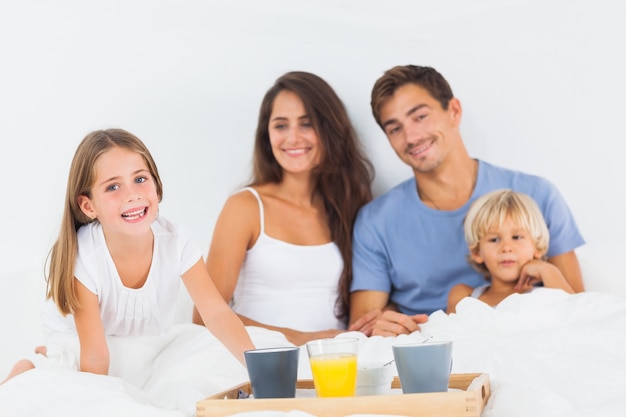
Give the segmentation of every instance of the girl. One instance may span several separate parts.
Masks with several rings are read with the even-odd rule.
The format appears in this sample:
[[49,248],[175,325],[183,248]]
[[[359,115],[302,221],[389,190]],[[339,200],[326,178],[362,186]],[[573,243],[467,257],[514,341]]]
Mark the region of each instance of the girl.
[[533,199],[526,195],[508,190],[499,190],[481,196],[471,206],[464,222],[464,231],[470,254],[467,258],[473,267],[484,274],[489,283],[476,288],[463,284],[456,284],[449,292],[447,312],[453,313],[459,301],[464,297],[471,296],[483,301],[491,306],[495,306],[510,294],[531,291],[537,283],[541,283],[548,288],[559,288],[569,293],[574,293],[573,289],[558,268],[544,260],[549,244],[549,231],[539,208]]
[[[243,365],[243,352],[254,347],[242,323],[223,300],[207,272],[199,248],[176,226],[158,215],[158,206],[162,198],[162,184],[155,164],[147,148],[137,137],[120,128],[89,133],[78,146],[71,165],[60,234],[50,253],[47,289],[48,302],[43,311],[43,321],[49,341],[66,346],[64,355],[52,355],[66,360],[71,348],[67,335],[77,334],[79,347],[78,370],[108,375],[110,362],[107,336],[156,335],[167,331],[174,322],[175,306],[181,277],[207,327]],[[30,361],[20,361],[8,377],[35,367]]]
[[[224,299],[230,302],[244,323],[280,331],[294,344],[300,345],[310,340],[333,336],[346,329],[352,258],[351,236],[354,219],[359,208],[371,199],[372,166],[361,150],[359,142],[342,102],[329,84],[316,75],[305,72],[289,72],[277,79],[262,99],[254,148],[254,172],[251,184],[228,199],[217,221],[207,259],[207,267]],[[196,323],[202,321],[194,313]]]

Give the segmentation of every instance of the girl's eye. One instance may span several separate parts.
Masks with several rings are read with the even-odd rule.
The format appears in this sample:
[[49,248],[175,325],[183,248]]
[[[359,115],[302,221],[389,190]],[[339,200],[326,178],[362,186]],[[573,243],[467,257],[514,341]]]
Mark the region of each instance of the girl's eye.
[[147,178],[145,177],[140,177],[136,178],[135,182],[138,183],[143,183],[147,182]]
[[111,184],[113,185],[109,185],[106,189],[107,192],[108,190],[108,192],[117,190],[119,187],[119,185],[115,184]]

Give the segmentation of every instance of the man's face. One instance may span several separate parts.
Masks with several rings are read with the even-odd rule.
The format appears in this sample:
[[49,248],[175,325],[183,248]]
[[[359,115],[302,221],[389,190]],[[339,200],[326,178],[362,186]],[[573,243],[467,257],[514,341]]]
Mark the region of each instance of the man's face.
[[454,145],[461,142],[458,128],[461,117],[461,109],[459,101],[455,98],[451,99],[447,110],[443,109],[440,103],[429,94],[427,90],[415,84],[411,83],[399,87],[391,97],[381,106],[380,117],[382,127],[392,147],[403,162],[412,167],[415,172],[424,173],[430,172],[440,166]]

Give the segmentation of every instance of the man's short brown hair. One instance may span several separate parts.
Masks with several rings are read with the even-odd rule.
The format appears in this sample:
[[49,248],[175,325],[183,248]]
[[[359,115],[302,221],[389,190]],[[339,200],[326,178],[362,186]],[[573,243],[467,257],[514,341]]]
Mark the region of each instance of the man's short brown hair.
[[431,96],[439,102],[444,110],[446,110],[451,99],[454,97],[451,88],[442,75],[433,68],[429,67],[410,65],[396,66],[386,71],[383,76],[378,79],[374,85],[371,95],[371,106],[373,115],[377,123],[382,127],[382,123],[380,119],[380,110],[384,103],[392,96],[398,88],[406,84],[411,83],[418,85],[428,91]]

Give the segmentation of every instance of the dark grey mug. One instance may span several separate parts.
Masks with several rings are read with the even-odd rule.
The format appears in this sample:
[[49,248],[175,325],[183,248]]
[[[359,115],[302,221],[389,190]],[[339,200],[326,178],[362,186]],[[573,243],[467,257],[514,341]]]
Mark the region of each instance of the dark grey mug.
[[298,367],[299,353],[299,347],[277,347],[275,348],[269,348],[250,350],[244,352],[245,360],[254,398],[295,398]]
[[395,362],[402,388],[403,393],[446,392],[448,389],[449,380],[452,364],[452,341],[443,341],[441,342],[429,342],[425,343],[421,342],[392,346]]

